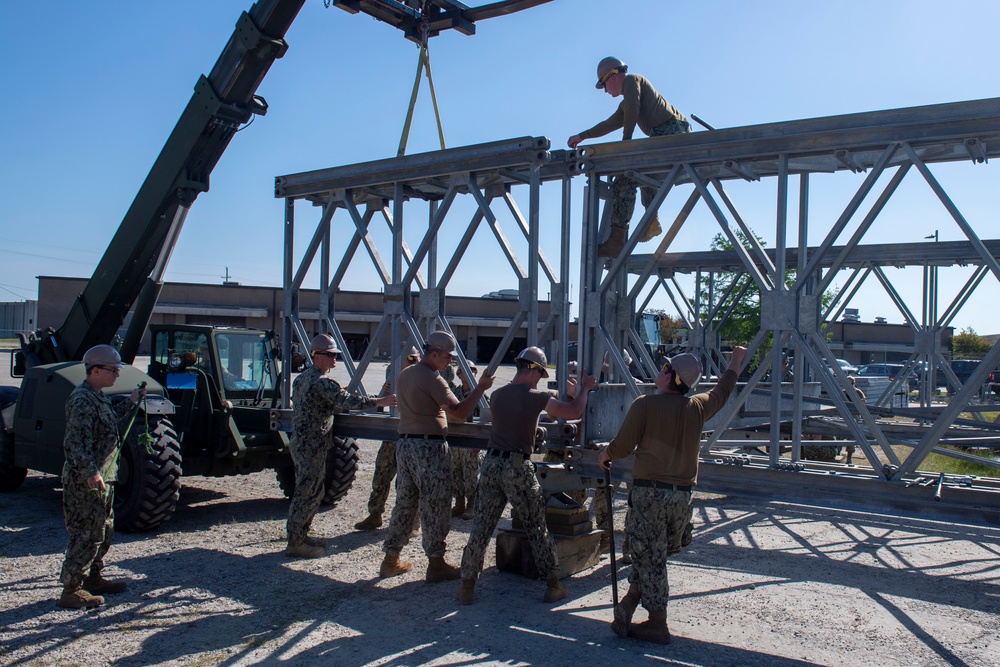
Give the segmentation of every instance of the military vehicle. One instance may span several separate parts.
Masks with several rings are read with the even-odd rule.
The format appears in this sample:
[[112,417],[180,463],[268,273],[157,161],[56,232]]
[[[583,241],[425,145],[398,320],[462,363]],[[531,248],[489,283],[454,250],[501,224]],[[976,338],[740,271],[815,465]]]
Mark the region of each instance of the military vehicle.
[[[20,348],[11,354],[11,375],[23,378],[20,389],[0,386],[0,491],[15,491],[30,469],[59,475],[63,464],[64,404],[73,388],[86,377],[81,358],[92,345],[117,342],[118,332],[131,311],[132,316],[119,348],[124,363],[133,363],[163,284],[163,276],[188,212],[199,194],[208,190],[210,174],[237,131],[269,108],[256,91],[272,64],[288,50],[284,36],[306,0],[260,0],[240,16],[233,33],[209,75],[200,77],[194,92],[92,276],[61,327],[22,335]],[[279,382],[279,374],[301,370],[292,358],[282,367],[276,355],[273,332],[205,326],[152,326],[152,355],[148,373],[126,365],[114,386],[105,391],[115,400],[123,400],[140,382],[147,382],[147,399],[137,421],[154,435],[155,445],[139,448],[137,428],[133,427],[123,448],[115,494],[116,526],[124,530],[149,530],[170,518],[179,497],[180,475],[231,475],[275,468],[280,488],[290,497],[296,480],[288,451],[287,412],[276,416],[287,377]],[[332,0],[327,3],[353,13],[363,12],[401,29],[407,38],[418,42],[449,28],[474,35],[475,21],[509,14],[550,0],[501,0],[476,8],[451,0],[431,0],[419,10],[393,0]],[[353,481],[358,452],[353,438],[337,439],[328,459],[325,500],[332,503],[344,495]]]

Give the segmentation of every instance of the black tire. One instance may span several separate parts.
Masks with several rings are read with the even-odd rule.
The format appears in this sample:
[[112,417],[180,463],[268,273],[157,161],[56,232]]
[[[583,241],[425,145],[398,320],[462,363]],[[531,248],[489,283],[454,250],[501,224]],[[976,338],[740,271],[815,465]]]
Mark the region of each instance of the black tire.
[[[325,486],[323,504],[328,505],[334,505],[345,496],[353,484],[356,473],[358,458],[358,446],[354,438],[343,439],[335,436],[333,445],[328,453],[326,464]],[[295,485],[295,472],[293,464],[275,468],[277,481],[286,498],[291,498],[294,493]]]
[[323,504],[334,505],[347,494],[353,484],[355,478],[358,460],[358,447],[355,438],[334,438],[334,444],[328,454],[326,468],[325,490]]
[[27,474],[27,469],[14,465],[14,438],[13,434],[0,431],[0,492],[12,492],[17,490],[22,484]]
[[18,395],[18,389],[14,387],[0,387],[0,417],[0,492],[12,492],[17,490],[23,482],[27,474],[27,469],[14,465],[14,435],[12,429],[12,424],[6,422],[3,416],[4,412],[12,416],[12,410]]
[[143,416],[139,414],[120,455],[118,477],[115,487],[114,509],[116,529],[125,532],[141,532],[157,528],[171,517],[177,505],[181,485],[180,478],[182,473],[180,446],[172,424],[165,418],[149,417],[150,432],[154,439],[149,453],[139,442],[139,435],[143,430],[142,424]]
[[295,472],[294,465],[287,465],[275,468],[276,477],[279,487],[286,498],[290,499],[294,493],[295,483]]

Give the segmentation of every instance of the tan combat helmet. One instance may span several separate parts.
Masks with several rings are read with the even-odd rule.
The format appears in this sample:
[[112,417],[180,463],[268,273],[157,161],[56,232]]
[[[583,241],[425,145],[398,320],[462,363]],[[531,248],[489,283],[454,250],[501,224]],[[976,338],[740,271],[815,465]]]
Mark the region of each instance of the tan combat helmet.
[[99,344],[87,350],[83,356],[83,361],[87,370],[95,366],[105,366],[109,367],[122,368],[123,366],[119,353],[114,347],[108,344]]
[[605,81],[615,73],[627,73],[628,67],[625,63],[616,57],[609,56],[602,59],[597,66],[597,76],[598,80],[595,86],[598,89],[603,89],[605,86]]

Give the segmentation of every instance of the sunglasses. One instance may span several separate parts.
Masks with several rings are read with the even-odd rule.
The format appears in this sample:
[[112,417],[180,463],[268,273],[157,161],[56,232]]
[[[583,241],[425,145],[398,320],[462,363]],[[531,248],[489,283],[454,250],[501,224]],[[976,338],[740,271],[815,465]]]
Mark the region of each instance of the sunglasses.
[[121,369],[117,367],[113,367],[98,365],[96,367],[107,371],[117,376],[121,374]]
[[335,360],[339,359],[339,353],[333,352],[315,352],[314,355],[317,356],[324,356]]
[[607,80],[612,76],[618,73],[618,68],[613,68],[600,78],[598,84],[603,88]]

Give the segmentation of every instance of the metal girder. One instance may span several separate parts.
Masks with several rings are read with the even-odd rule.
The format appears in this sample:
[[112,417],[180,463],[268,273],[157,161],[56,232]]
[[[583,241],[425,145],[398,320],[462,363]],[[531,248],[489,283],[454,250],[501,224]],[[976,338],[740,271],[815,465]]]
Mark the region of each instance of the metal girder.
[[466,35],[474,35],[476,30],[475,22],[509,14],[543,4],[551,0],[503,0],[476,7],[471,7],[456,0],[412,0],[408,2],[403,0],[327,0],[327,6],[334,6],[354,14],[365,13],[402,31],[406,38],[419,44],[424,36],[433,37],[445,30],[453,29]]
[[[939,444],[981,442],[995,434],[977,417],[960,424],[961,405],[934,405],[923,391],[920,408],[868,404],[843,391],[849,386],[842,370],[825,366],[834,354],[824,335],[828,317],[836,318],[872,275],[879,280],[919,339],[906,367],[928,360],[941,362],[940,335],[976,287],[989,278],[1000,278],[1000,240],[981,240],[930,171],[934,164],[965,161],[974,166],[1000,153],[1000,98],[600,144],[571,151],[552,150],[545,137],[526,137],[278,177],[274,193],[290,208],[297,199],[321,204],[335,199],[381,206],[393,200],[394,269],[385,294],[397,300],[410,291],[419,270],[428,265],[427,291],[439,305],[480,222],[486,221],[518,279],[521,308],[503,337],[506,346],[525,322],[529,340],[551,347],[551,358],[564,365],[569,343],[569,247],[574,219],[581,220],[578,358],[583,367],[597,368],[606,350],[615,373],[624,373],[622,389],[633,396],[649,389],[628,376],[620,350],[640,351],[634,315],[662,290],[690,328],[687,349],[701,356],[709,373],[725,366],[718,327],[732,312],[732,302],[756,290],[767,305],[765,326],[748,345],[765,360],[713,423],[714,433],[703,442],[703,455],[714,460],[735,446],[721,435],[752,422],[767,430],[767,464],[773,471],[810,472],[818,465],[800,459],[803,435],[839,435],[839,444],[860,446],[869,462],[864,474],[898,489],[932,451],[1000,468],[1000,463],[966,452],[951,452]],[[865,244],[864,239],[906,176],[923,179],[968,238],[964,242]],[[625,174],[657,191],[653,201],[635,226],[622,255],[607,262],[596,253],[610,178]],[[809,244],[810,173],[865,175],[818,246]],[[937,313],[937,279],[923,280],[922,308],[910,307],[882,267],[919,267],[922,271],[969,267],[973,274],[942,316]],[[732,233],[733,251],[709,252],[674,247],[678,234],[701,202],[724,230],[735,224],[751,242],[746,249]],[[757,219],[744,218],[722,182],[758,178],[740,187],[774,188],[774,249],[756,242]],[[561,209],[559,261],[550,263],[538,243],[540,190],[547,183],[559,183]],[[431,202],[429,221],[407,269],[402,268],[402,212],[409,205]],[[644,225],[675,199],[682,201],[673,223],[653,254],[632,254]],[[418,340],[417,321],[448,328],[448,315],[438,306],[414,319],[404,299],[384,325],[404,328]],[[528,243],[528,256],[518,257],[499,221],[494,199],[502,197],[517,229]],[[435,239],[442,232],[461,239],[437,284]],[[552,313],[544,324],[533,309],[542,277],[551,283]],[[746,275],[721,294],[699,287],[721,271]],[[475,213],[456,230],[448,211],[457,199],[471,200]],[[884,414],[914,416],[921,434],[901,435]],[[585,175],[582,212],[571,216],[571,182]],[[851,271],[850,279],[828,305],[820,299],[839,272]],[[787,352],[795,359],[795,380],[779,385]],[[798,215],[788,209],[791,177],[799,178]],[[966,383],[955,400],[971,400],[977,389]],[[797,223],[798,243],[788,247],[787,225]],[[513,197],[527,193],[528,216],[522,215]],[[352,210],[356,236],[368,225]],[[602,391],[590,398],[595,410],[601,410]],[[785,287],[787,271],[795,271],[795,286]],[[584,421],[582,443],[595,439]],[[640,350],[641,366],[653,371],[651,361]],[[297,298],[286,294],[286,304],[293,307]],[[996,347],[987,360],[1000,359]],[[489,364],[499,364],[500,350]],[[363,374],[367,353],[357,371]]]

